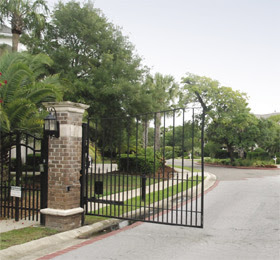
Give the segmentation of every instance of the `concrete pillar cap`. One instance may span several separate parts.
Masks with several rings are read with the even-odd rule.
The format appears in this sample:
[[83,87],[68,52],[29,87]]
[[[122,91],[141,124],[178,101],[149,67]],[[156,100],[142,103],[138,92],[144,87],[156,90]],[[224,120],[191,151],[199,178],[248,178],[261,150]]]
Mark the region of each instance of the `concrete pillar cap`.
[[89,108],[89,105],[81,104],[83,103],[78,103],[67,101],[63,101],[61,102],[45,102],[41,103],[47,108],[52,107],[54,107],[57,112],[70,112],[79,113],[83,114],[86,109]]

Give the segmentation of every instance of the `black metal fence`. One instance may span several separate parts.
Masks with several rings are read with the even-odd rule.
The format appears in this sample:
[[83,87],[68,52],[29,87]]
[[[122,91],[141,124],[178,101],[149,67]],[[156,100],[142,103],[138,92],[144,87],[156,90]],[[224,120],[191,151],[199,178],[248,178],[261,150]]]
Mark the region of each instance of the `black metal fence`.
[[[0,203],[0,216],[3,218],[13,218],[17,221],[20,219],[34,220],[39,221],[40,217],[40,209],[46,207],[47,199],[47,152],[48,150],[47,139],[43,139],[29,134],[17,133],[0,134],[0,135],[0,162],[1,180]],[[41,218],[41,224],[45,221]]]
[[[155,113],[123,118],[108,118],[95,122],[91,121],[83,126],[82,184],[81,206],[85,208],[86,214],[130,220],[195,227],[203,227],[203,210],[204,164],[203,157],[204,135],[204,112],[200,109],[177,109],[168,111],[163,111]],[[200,164],[195,164],[196,159],[200,159]]]

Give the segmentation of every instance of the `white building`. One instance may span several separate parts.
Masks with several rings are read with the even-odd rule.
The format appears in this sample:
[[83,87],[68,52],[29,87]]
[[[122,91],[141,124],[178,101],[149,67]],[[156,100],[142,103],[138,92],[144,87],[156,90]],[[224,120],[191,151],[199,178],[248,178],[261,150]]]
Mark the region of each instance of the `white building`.
[[[6,48],[11,50],[12,46],[12,37],[11,28],[8,27],[8,26],[1,24],[0,25],[0,49]],[[26,47],[20,43],[19,42],[18,49],[19,52],[22,51],[26,50]]]
[[280,115],[280,112],[276,112],[276,110],[274,113],[266,114],[256,114],[254,115],[258,118],[262,118],[266,119],[272,116]]

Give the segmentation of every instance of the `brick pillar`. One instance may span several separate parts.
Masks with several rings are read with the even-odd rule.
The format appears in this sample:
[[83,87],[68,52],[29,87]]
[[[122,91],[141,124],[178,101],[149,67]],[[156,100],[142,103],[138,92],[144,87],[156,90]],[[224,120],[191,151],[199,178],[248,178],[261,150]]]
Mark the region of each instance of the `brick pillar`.
[[58,120],[60,124],[60,138],[50,137],[49,140],[48,180],[48,208],[41,210],[41,214],[45,214],[45,226],[64,231],[81,226],[81,222],[83,210],[80,206],[80,181],[82,138],[82,119],[84,111],[89,107],[87,105],[70,102],[49,102],[44,104],[45,107],[54,107],[56,111]]

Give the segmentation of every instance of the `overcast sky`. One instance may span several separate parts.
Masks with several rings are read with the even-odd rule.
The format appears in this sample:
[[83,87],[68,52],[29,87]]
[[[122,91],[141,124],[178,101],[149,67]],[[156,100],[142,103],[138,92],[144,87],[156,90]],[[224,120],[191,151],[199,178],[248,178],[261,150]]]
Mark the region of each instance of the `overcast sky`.
[[[95,7],[101,9],[110,22],[121,27],[124,35],[128,36],[131,42],[135,45],[137,53],[143,58],[144,64],[152,68],[152,72],[158,72],[172,75],[179,81],[188,72],[216,79],[223,85],[247,93],[249,97],[249,105],[253,113],[271,113],[275,111],[280,112],[280,0],[151,0],[94,0]],[[51,7],[56,0],[47,0]]]

